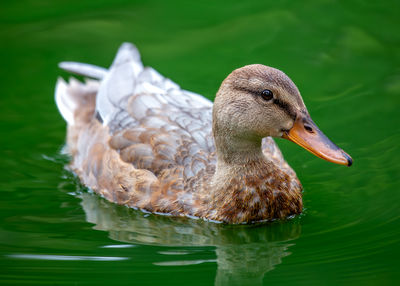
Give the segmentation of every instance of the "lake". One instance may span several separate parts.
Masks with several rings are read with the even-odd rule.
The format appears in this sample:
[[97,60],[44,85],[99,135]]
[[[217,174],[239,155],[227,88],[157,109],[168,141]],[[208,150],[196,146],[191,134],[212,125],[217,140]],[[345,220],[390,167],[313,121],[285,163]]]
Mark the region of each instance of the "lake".
[[[0,195],[0,285],[348,285],[398,285],[400,281],[399,267],[400,243],[400,112],[400,3],[396,1],[333,1],[198,1],[194,2],[105,0],[97,1],[4,1],[0,5],[0,131]],[[297,84],[313,119],[324,133],[353,157],[354,163],[350,168],[322,161],[289,141],[276,139],[286,159],[297,173],[304,187],[304,213],[292,219],[263,224],[232,226],[196,220],[153,215],[109,203],[81,185],[75,176],[64,169],[69,159],[61,153],[65,142],[66,126],[54,103],[54,88],[58,76],[70,77],[57,67],[58,62],[67,60],[84,62],[109,67],[120,44],[125,41],[135,43],[141,52],[143,62],[187,89],[213,99],[222,80],[234,69],[247,64],[260,63],[282,69]]]

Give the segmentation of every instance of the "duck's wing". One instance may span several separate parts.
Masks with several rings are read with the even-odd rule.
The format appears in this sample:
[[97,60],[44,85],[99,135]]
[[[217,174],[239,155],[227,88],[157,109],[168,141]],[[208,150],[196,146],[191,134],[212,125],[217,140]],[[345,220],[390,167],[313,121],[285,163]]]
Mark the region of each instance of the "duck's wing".
[[135,169],[144,169],[150,171],[160,178],[165,178],[167,173],[178,172],[185,178],[194,176],[210,167],[215,162],[214,143],[211,134],[211,116],[212,102],[197,94],[183,90],[175,83],[161,75],[153,69],[142,65],[137,49],[132,44],[123,44],[109,70],[83,64],[67,63],[60,64],[69,71],[90,77],[94,75],[101,79],[95,101],[95,116],[107,130],[110,138],[108,147],[118,152],[122,161],[132,164]]
[[157,102],[185,109],[194,109],[206,107],[212,108],[212,102],[200,95],[189,91],[183,90],[175,83],[169,79],[164,77],[151,67],[144,67],[141,61],[138,49],[132,43],[123,43],[120,48],[111,66],[108,70],[104,68],[89,64],[73,62],[60,62],[59,67],[69,72],[91,78],[101,80],[101,84],[96,99],[96,109],[101,117],[104,125],[108,125],[114,118],[119,109],[126,108],[126,101],[131,95],[146,94],[153,95],[153,98],[145,100],[145,104],[141,109],[141,114],[146,108],[150,108]]

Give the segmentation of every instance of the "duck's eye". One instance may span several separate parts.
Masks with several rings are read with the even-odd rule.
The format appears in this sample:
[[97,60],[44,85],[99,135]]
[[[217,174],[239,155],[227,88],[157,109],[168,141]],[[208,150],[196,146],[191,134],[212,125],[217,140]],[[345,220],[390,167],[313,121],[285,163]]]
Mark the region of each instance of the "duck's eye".
[[266,89],[262,91],[261,96],[264,100],[268,101],[272,99],[273,98],[273,94],[271,90],[267,89]]

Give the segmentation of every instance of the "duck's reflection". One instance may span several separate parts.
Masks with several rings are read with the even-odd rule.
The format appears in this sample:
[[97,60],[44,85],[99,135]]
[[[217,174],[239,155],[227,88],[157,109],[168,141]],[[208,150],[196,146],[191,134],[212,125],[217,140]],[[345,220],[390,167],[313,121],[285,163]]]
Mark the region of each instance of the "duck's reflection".
[[215,285],[261,285],[265,273],[274,269],[274,267],[282,262],[282,258],[289,255],[288,248],[293,244],[293,240],[300,236],[301,228],[300,224],[293,222],[274,223],[266,225],[231,226],[190,219],[183,219],[149,215],[110,203],[93,194],[87,193],[82,193],[82,204],[88,222],[95,224],[95,229],[108,231],[112,239],[119,241],[140,244],[170,246],[216,246],[217,273],[215,281]]

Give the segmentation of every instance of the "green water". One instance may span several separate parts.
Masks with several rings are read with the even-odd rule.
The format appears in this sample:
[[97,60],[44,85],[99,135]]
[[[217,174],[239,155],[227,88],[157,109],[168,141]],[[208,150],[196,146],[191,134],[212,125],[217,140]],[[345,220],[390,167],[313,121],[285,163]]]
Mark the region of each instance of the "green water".
[[[225,1],[194,1],[190,3],[174,1],[56,1],[3,1],[0,6],[0,196],[0,284],[47,285],[378,285],[399,285],[400,225],[399,111],[400,105],[400,6],[398,1]],[[60,151],[64,143],[65,125],[54,104],[53,93],[57,75],[68,76],[56,67],[61,60],[81,61],[106,66],[110,64],[119,45],[124,41],[134,42],[141,50],[143,61],[186,88],[212,98],[224,77],[234,68],[251,63],[264,63],[284,70],[298,86],[314,120],[327,135],[353,157],[354,165],[349,168],[328,163],[315,157],[291,143],[277,140],[288,161],[296,171],[304,186],[305,213],[293,220],[260,225],[233,227],[193,220],[154,216],[111,204],[84,189],[64,167],[66,162]]]

